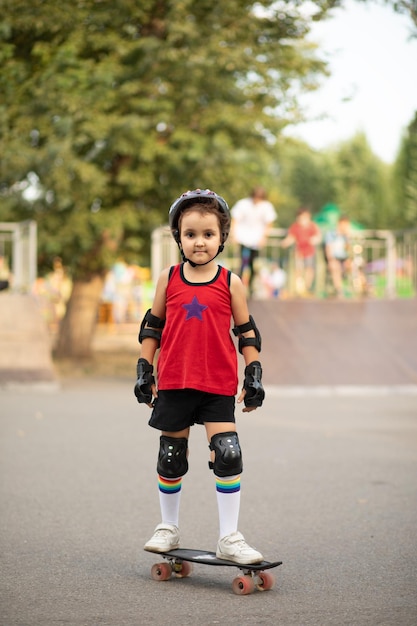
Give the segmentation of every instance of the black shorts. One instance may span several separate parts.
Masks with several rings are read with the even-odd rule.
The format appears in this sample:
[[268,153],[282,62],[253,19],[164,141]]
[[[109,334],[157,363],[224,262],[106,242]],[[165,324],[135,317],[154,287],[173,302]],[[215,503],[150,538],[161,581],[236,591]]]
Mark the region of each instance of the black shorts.
[[235,396],[227,396],[209,393],[192,389],[183,389],[181,390],[159,390],[149,422],[149,425],[157,429],[169,432],[177,432],[196,424],[203,424],[207,422],[235,422]]

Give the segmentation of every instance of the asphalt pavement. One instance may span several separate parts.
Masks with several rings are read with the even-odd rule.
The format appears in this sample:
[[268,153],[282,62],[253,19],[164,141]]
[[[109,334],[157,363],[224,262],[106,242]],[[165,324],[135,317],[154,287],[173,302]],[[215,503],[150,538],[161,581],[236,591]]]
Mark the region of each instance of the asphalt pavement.
[[[263,408],[247,415],[238,411],[238,426],[244,458],[240,530],[268,559],[284,561],[276,571],[275,589],[237,597],[231,590],[234,569],[196,566],[191,577],[160,582],[151,580],[150,566],[161,559],[141,549],[159,520],[156,466],[159,433],[147,426],[149,409],[136,403],[129,378],[100,378],[66,380],[61,388],[11,387],[0,391],[1,458],[1,599],[0,622],[2,626],[98,626],[250,624],[313,626],[415,626],[417,619],[417,393],[391,388],[314,393],[313,389],[291,394],[280,388],[270,388]],[[204,428],[195,426],[190,437],[190,470],[183,482],[181,521],[182,547],[214,549],[217,541],[217,516],[214,477],[207,467],[208,451]]]

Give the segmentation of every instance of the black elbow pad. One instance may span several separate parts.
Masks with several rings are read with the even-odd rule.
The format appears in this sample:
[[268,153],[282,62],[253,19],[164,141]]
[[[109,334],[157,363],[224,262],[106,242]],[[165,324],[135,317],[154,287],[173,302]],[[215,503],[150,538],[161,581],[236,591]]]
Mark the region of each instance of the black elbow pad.
[[[260,332],[256,325],[254,319],[250,314],[249,321],[245,324],[235,326],[232,330],[235,336],[239,337],[238,348],[240,353],[242,354],[242,348],[249,346],[254,346],[261,353],[261,346],[262,340]],[[250,331],[254,329],[255,337],[245,338],[242,333]]]
[[162,329],[164,329],[165,321],[151,313],[151,309],[148,309],[141,323],[138,340],[141,344],[144,338],[152,338],[158,340],[158,345],[160,344],[161,336]]

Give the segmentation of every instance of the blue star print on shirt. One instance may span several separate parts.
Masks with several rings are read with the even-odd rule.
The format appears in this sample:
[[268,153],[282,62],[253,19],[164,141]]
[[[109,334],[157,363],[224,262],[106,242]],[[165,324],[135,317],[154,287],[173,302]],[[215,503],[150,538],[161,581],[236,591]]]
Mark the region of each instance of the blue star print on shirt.
[[191,303],[182,305],[183,308],[186,309],[187,313],[186,317],[186,321],[192,318],[196,318],[201,321],[203,320],[202,313],[208,306],[199,303],[197,296],[194,296]]

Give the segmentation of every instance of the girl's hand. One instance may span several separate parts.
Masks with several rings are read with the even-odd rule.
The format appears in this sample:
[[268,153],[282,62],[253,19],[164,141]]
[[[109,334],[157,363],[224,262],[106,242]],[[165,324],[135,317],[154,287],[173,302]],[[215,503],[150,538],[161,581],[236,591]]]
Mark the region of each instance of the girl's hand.
[[152,402],[147,404],[150,408],[153,408],[155,403],[156,398],[158,397],[157,388],[155,384],[154,383],[151,387],[151,391],[153,398]]
[[[246,391],[247,390],[243,389],[242,390],[237,400],[237,401],[239,404],[243,402],[246,394]],[[247,407],[245,406],[242,410],[242,412],[250,412],[254,410],[256,410],[257,407],[253,406],[251,407]]]

